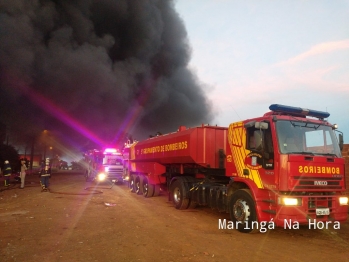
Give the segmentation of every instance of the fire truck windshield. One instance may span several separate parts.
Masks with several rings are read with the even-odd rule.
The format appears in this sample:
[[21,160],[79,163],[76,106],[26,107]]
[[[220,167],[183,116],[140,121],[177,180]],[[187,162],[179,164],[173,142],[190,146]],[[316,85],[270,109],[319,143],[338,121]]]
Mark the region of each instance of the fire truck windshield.
[[121,155],[106,155],[103,160],[103,164],[106,165],[121,165],[123,164],[122,157]]
[[306,154],[335,156],[340,157],[341,155],[340,149],[338,143],[337,138],[331,126],[323,125],[315,123],[308,122],[294,121],[276,121],[276,129],[280,153],[284,154],[297,153]]

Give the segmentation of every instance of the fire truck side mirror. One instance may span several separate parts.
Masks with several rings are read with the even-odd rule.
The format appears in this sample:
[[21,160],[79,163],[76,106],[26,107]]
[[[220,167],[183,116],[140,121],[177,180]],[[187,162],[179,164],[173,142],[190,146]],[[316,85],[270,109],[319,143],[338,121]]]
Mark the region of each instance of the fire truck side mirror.
[[338,134],[339,141],[339,145],[341,152],[343,149],[344,139],[343,138],[343,134]]
[[256,122],[255,125],[256,130],[257,129],[262,129],[264,130],[268,129],[268,123],[262,122]]

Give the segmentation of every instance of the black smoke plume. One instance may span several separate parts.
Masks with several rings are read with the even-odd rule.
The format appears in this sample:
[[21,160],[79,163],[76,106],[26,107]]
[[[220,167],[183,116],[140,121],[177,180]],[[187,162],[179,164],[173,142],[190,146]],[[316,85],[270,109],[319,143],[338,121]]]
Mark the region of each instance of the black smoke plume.
[[108,144],[123,139],[126,133],[133,134],[134,138],[142,139],[158,132],[164,133],[174,131],[181,125],[194,126],[209,122],[213,117],[212,107],[201,85],[193,72],[187,68],[190,57],[190,48],[185,27],[171,0],[0,0],[0,97],[1,117],[0,121],[23,134],[44,129],[60,131],[61,136],[72,141],[83,141],[92,140],[91,134]]

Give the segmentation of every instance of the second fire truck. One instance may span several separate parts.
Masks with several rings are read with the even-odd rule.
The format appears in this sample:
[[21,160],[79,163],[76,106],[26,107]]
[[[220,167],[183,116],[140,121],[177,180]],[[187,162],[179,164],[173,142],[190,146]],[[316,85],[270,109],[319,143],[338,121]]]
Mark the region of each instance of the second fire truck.
[[101,151],[96,149],[87,151],[84,155],[84,157],[86,168],[86,172],[85,176],[87,181],[104,182],[102,181],[119,182],[123,182],[123,158],[122,154],[118,149],[114,148],[107,148]]

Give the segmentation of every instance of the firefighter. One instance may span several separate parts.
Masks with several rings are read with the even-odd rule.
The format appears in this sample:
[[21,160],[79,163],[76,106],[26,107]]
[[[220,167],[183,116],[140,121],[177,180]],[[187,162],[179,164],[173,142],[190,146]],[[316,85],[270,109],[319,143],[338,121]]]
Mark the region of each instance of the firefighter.
[[40,173],[41,179],[40,183],[41,181],[42,192],[46,192],[49,191],[49,179],[51,175],[51,170],[49,158],[47,158],[45,162],[45,164],[43,168]]
[[24,188],[25,180],[26,172],[27,168],[25,159],[21,159],[21,165],[20,178],[21,184],[20,189],[23,189]]
[[12,169],[10,165],[8,160],[6,160],[5,159],[3,172],[5,180],[4,181],[5,184],[3,185],[6,187],[10,185],[10,177],[12,173]]

